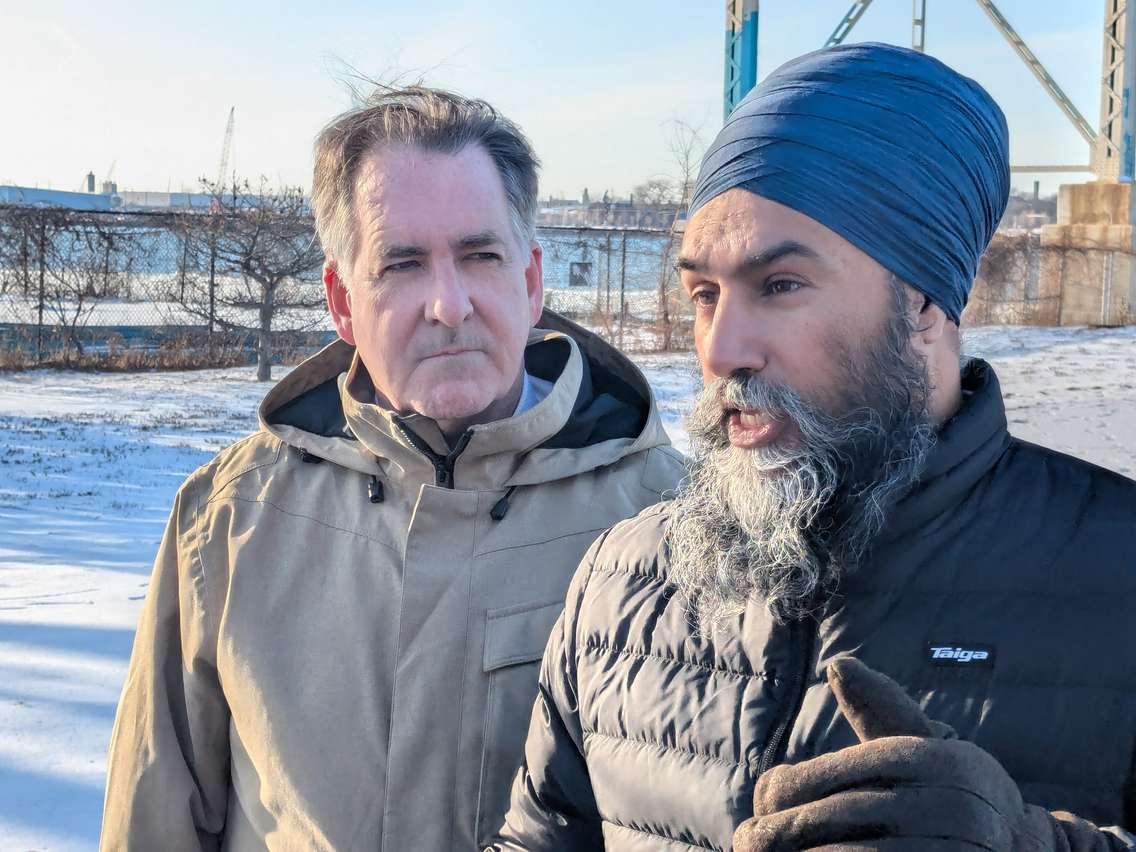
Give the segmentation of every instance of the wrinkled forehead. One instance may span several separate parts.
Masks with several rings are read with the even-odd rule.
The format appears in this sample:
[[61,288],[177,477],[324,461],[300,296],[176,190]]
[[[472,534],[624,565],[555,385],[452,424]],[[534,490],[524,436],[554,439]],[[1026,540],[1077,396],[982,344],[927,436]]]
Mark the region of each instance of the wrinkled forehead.
[[483,147],[471,145],[455,153],[427,151],[411,147],[394,147],[375,149],[364,156],[357,173],[354,200],[356,217],[361,227],[361,238],[366,242],[447,241],[466,234],[494,230],[505,231],[509,222],[507,201],[500,175]]
[[770,250],[780,246],[794,246],[802,249],[791,254],[829,265],[841,265],[851,260],[862,261],[868,257],[845,239],[815,220],[789,207],[740,188],[733,188],[717,196],[698,209],[688,222],[683,235],[680,265],[703,267],[709,271],[729,269],[752,259],[765,257]]

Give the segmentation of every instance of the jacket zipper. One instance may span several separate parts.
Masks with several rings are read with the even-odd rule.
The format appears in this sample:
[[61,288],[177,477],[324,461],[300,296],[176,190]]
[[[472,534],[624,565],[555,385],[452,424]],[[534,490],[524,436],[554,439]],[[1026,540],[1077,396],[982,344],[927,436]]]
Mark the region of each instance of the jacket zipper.
[[419,436],[411,429],[404,425],[399,419],[394,418],[395,424],[410,443],[430,461],[435,470],[435,486],[454,489],[454,467],[458,458],[467,446],[473,435],[473,430],[468,430],[461,435],[457,442],[448,454],[444,456],[438,454]]
[[[803,634],[804,653],[800,665],[794,673],[792,684],[793,695],[792,700],[764,750],[759,766],[759,776],[767,771],[781,759],[787,747],[787,735],[800,712],[808,685],[813,653],[817,635],[817,627],[809,625],[803,620],[794,623],[791,628],[795,634]],[[798,637],[794,635],[794,644]]]

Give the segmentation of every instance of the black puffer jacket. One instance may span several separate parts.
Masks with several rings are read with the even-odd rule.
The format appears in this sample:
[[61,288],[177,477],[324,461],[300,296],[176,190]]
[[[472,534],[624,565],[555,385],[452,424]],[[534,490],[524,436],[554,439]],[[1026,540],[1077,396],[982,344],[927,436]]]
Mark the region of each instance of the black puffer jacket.
[[964,371],[965,406],[944,428],[920,487],[897,506],[870,562],[847,581],[839,603],[824,620],[778,627],[758,604],[750,606],[731,635],[695,636],[668,580],[662,533],[668,505],[658,505],[619,525],[594,545],[574,579],[564,613],[547,649],[525,754],[499,848],[644,850],[727,849],[735,826],[750,814],[753,785],[763,770],[780,762],[794,763],[856,743],[822,676],[828,660],[849,653],[903,683],[928,713],[994,754],[1019,784],[1026,801],[1107,825],[1134,826],[1133,780],[1136,749],[1136,482],[1009,436],[999,386],[990,366],[976,360]]

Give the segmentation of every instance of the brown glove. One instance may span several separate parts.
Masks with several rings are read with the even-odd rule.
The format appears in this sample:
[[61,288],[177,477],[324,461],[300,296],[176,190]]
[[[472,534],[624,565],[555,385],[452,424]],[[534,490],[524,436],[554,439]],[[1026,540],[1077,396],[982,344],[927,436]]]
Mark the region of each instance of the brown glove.
[[742,823],[734,834],[734,852],[767,852],[804,849],[893,850],[1032,852],[1094,852],[1125,848],[1090,824],[1066,814],[1057,815],[1023,803],[1015,783],[992,755],[972,743],[953,738],[949,727],[929,720],[897,683],[851,658],[841,658],[828,665],[827,678],[840,708],[862,743],[797,764],[777,766],[760,776],[754,794],[754,817]]

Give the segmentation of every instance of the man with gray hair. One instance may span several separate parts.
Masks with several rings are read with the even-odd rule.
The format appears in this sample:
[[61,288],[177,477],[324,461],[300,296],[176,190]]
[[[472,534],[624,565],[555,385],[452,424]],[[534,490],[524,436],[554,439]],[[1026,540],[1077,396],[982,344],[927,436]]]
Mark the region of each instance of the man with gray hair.
[[322,279],[339,340],[293,370],[268,394],[260,408],[261,429],[193,473],[180,491],[155,566],[114,728],[102,836],[102,849],[452,850],[477,848],[490,838],[503,816],[536,686],[537,665],[575,565],[598,531],[654,502],[679,479],[681,458],[669,448],[645,378],[624,356],[581,328],[543,310],[541,248],[534,238],[538,162],[521,131],[485,102],[416,86],[378,92],[367,104],[335,119],[317,139],[312,202],[326,261]]

